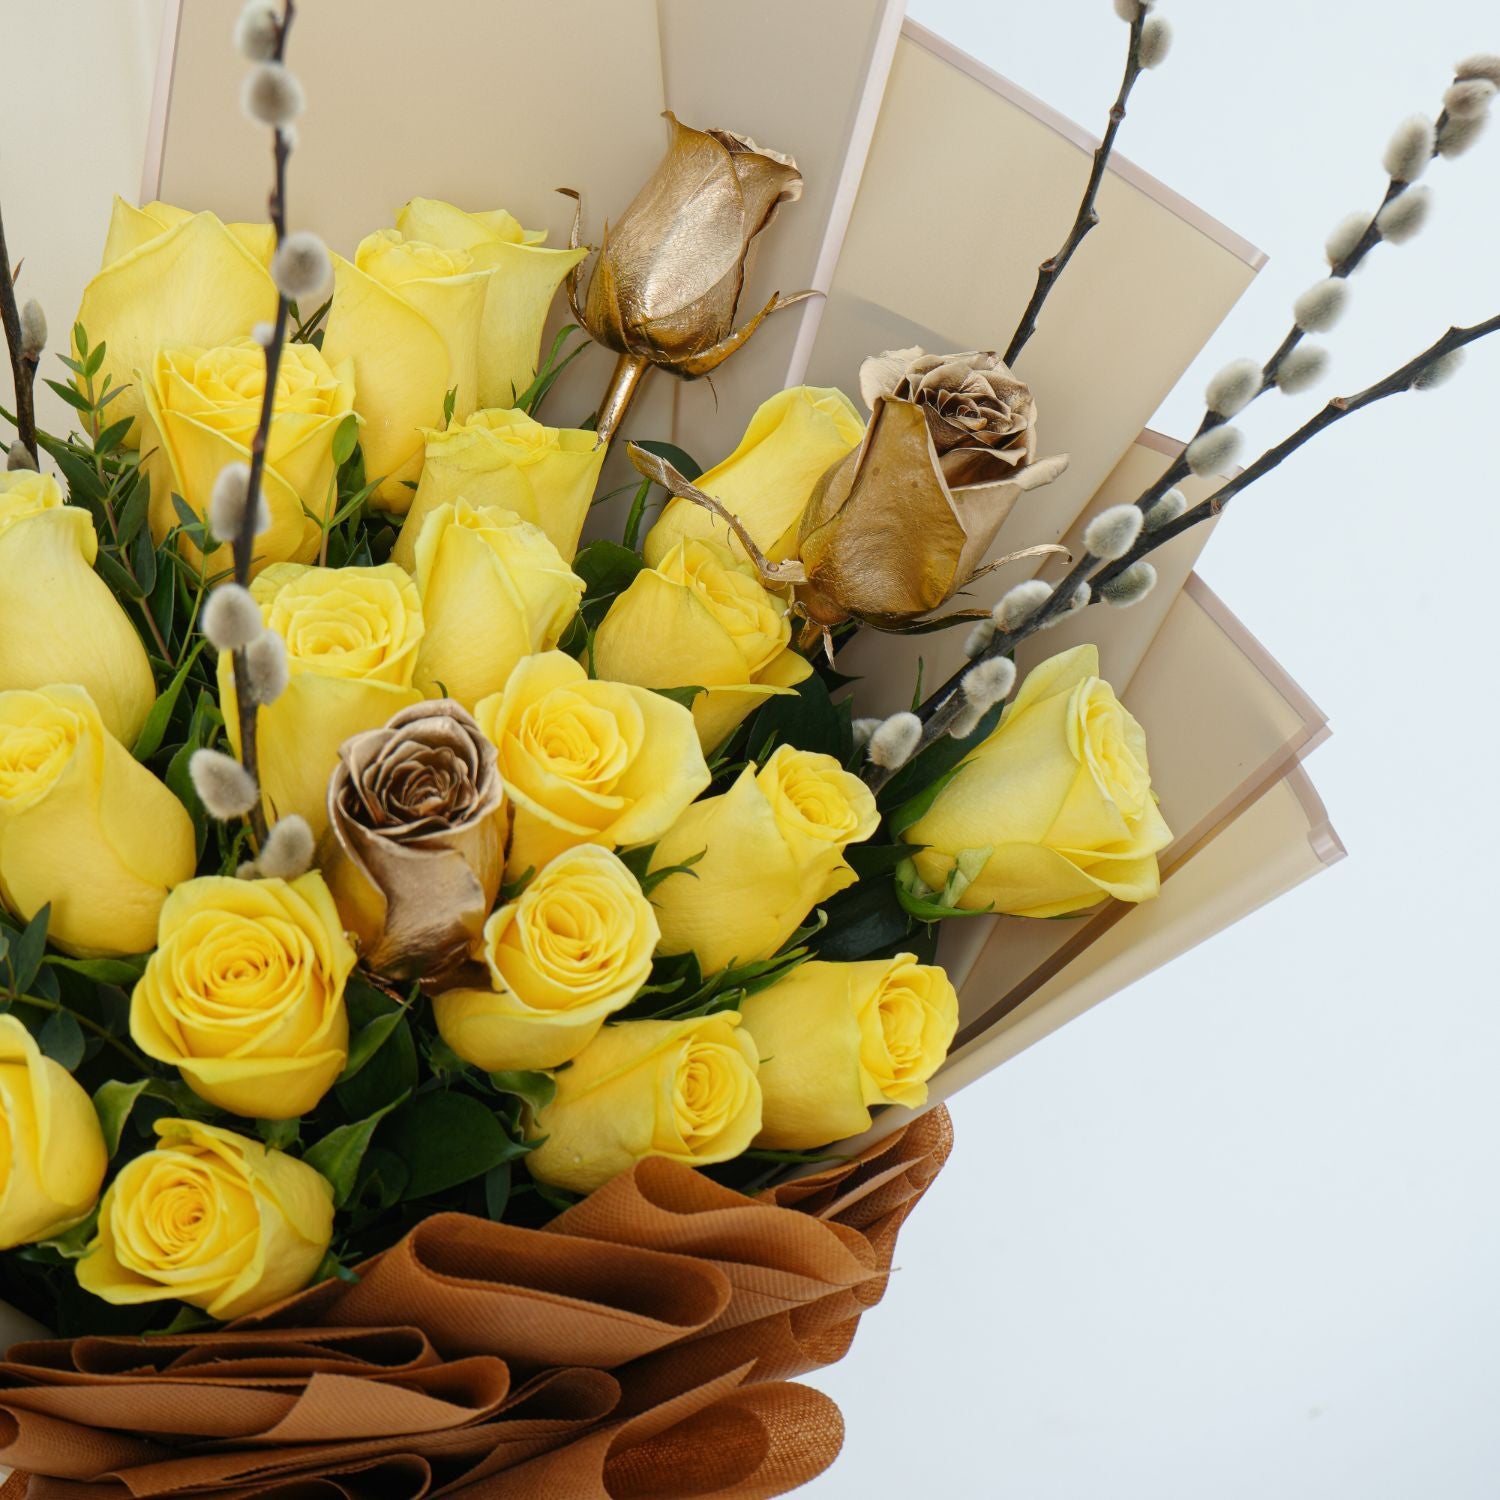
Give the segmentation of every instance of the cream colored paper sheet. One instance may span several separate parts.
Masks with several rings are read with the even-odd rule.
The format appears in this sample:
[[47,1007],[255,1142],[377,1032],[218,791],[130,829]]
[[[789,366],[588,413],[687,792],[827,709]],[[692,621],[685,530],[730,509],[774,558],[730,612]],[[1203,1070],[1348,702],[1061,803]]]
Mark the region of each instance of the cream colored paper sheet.
[[[1075,125],[909,21],[899,45],[846,240],[808,368],[808,380],[855,390],[860,359],[871,352],[915,343],[936,350],[1005,347],[1032,290],[1037,263],[1056,249],[1073,218],[1094,142]],[[1127,161],[1116,157],[1098,196],[1099,225],[1084,242],[1048,304],[1017,369],[1036,391],[1042,452],[1069,452],[1071,468],[1059,481],[1022,499],[996,542],[996,554],[1063,537],[1264,260],[1254,248]],[[961,632],[887,642],[868,635],[841,653],[840,668],[866,677],[875,695],[869,711],[892,710],[909,694],[917,656],[925,657],[929,680],[941,680],[960,663]],[[964,182],[934,167],[934,120],[943,139],[985,142]],[[1036,565],[1022,564],[991,574],[974,587],[973,601],[987,604]],[[995,174],[992,192],[973,178],[987,169]]]

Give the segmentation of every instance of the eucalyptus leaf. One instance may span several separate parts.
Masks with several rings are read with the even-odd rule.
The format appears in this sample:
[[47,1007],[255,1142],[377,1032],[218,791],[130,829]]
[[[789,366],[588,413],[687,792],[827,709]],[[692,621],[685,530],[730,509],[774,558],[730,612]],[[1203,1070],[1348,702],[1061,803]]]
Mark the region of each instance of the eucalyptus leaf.
[[16,938],[10,944],[8,958],[11,988],[18,993],[27,991],[36,977],[45,952],[46,935],[50,916],[50,903],[46,903],[36,912]]
[[74,1016],[65,1010],[50,1013],[36,1037],[41,1052],[71,1073],[83,1059],[85,1048],[84,1034]]

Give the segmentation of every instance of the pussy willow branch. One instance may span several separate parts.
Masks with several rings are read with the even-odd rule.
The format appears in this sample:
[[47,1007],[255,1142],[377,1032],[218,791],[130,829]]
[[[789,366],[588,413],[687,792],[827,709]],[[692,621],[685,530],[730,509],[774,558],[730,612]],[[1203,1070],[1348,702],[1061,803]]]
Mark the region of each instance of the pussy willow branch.
[[[1144,533],[1126,556],[1099,568],[1100,559],[1086,554],[1057,587],[1046,605],[1011,631],[997,631],[988,649],[955,673],[924,701],[918,710],[924,726],[915,755],[947,734],[965,707],[960,681],[976,662],[1011,653],[1016,646],[1068,610],[1068,603],[1079,584],[1087,580],[1094,599],[1102,586],[1179,534],[1221,513],[1233,497],[1276,468],[1319,433],[1361,409],[1411,389],[1418,376],[1442,357],[1500,330],[1499,314],[1472,326],[1451,328],[1430,346],[1390,374],[1351,397],[1334,397],[1323,409],[1207,498],[1158,530]],[[875,791],[884,786],[897,770],[868,763],[863,777]]]
[[10,260],[5,238],[3,216],[0,216],[0,318],[9,354],[16,405],[16,423],[19,441],[36,463],[39,459],[34,412],[33,384],[38,361],[24,357],[22,331]]
[[1110,112],[1107,128],[1094,154],[1091,171],[1073,224],[1061,248],[1039,266],[1034,290],[1005,352],[1004,363],[1013,368],[1020,354],[1036,329],[1038,317],[1049,294],[1084,238],[1100,221],[1095,203],[1119,129],[1125,118],[1129,95],[1142,70],[1140,59],[1140,40],[1147,12],[1142,6],[1130,24],[1127,58],[1120,88]]
[[[1360,238],[1344,257],[1330,268],[1329,279],[1347,279],[1375,246],[1382,242],[1383,236],[1377,225],[1378,216],[1385,207],[1406,192],[1413,183],[1393,176],[1388,181],[1380,203]],[[1306,331],[1294,323],[1262,368],[1260,385],[1251,400],[1255,400],[1274,387],[1284,360],[1306,337]],[[1143,511],[1147,510],[1171,488],[1188,476],[1190,470],[1184,456],[1179,456],[1135,502]],[[1210,410],[1206,412],[1193,435],[1194,439],[1224,424],[1229,418]],[[1444,110],[1439,117],[1435,132],[1435,141],[1448,117]],[[1435,157],[1439,154],[1435,143],[1431,155]]]
[[[267,446],[283,344],[286,338],[290,307],[287,297],[278,294],[273,336],[265,348],[265,385],[258,422],[251,444],[250,470],[240,531],[233,544],[234,580],[243,587],[249,585]],[[250,679],[245,648],[233,653],[242,764],[258,784],[257,706],[248,690]],[[267,205],[278,247],[286,234],[286,169],[292,141],[286,130],[273,129],[274,181]],[[295,13],[295,0],[285,0],[273,59],[283,62],[288,35]],[[258,802],[250,815],[256,839],[263,839],[266,832],[263,809]]]

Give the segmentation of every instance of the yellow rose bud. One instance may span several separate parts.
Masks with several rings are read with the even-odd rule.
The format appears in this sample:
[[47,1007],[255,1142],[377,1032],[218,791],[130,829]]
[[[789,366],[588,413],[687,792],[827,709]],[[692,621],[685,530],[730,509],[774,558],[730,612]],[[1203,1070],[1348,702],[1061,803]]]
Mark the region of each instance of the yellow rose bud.
[[79,956],[115,956],[145,952],[155,943],[158,914],[170,888],[193,875],[197,856],[192,820],[177,798],[108,732],[86,689],[73,685],[55,685],[32,691],[0,692],[0,893],[7,907],[27,921],[50,901],[49,940],[66,951]]
[[[830,467],[857,446],[864,434],[864,423],[850,399],[835,388],[799,386],[779,392],[760,405],[735,451],[696,480],[696,486],[715,498],[743,524],[767,558],[777,561],[796,556],[799,523],[816,483]],[[743,547],[724,522],[689,499],[672,498],[646,537],[642,554],[655,567],[674,545],[688,536],[713,541],[743,558]]]
[[[250,461],[250,447],[261,413],[265,382],[265,350],[249,337],[212,349],[169,344],[139,373],[147,420],[146,467],[151,484],[150,523],[159,543],[180,520],[171,498],[178,494],[199,517],[206,516],[215,481],[227,464]],[[271,516],[270,529],[255,538],[256,569],[277,561],[309,562],[317,555],[322,530],[312,515],[326,515],[335,498],[334,432],[353,404],[352,363],[346,360],[335,369],[311,343],[288,343],[282,352],[261,488]],[[209,554],[209,575],[231,566],[230,548],[222,545]],[[201,559],[197,549],[183,538],[179,547],[195,567]]]
[[[259,774],[268,817],[300,814],[318,837],[327,826],[326,789],[343,742],[353,734],[382,726],[398,710],[419,701],[422,695],[412,684],[423,627],[421,603],[411,578],[397,566],[322,568],[277,563],[263,570],[250,586],[268,627],[285,640],[290,678],[285,692],[258,713]],[[220,699],[232,747],[239,752],[238,718],[232,659],[226,652],[218,664]]]
[[88,512],[66,504],[55,478],[31,472],[0,473],[0,690],[42,687],[54,683],[76,683],[88,690],[108,730],[128,746],[134,742],[156,698],[154,677],[142,641],[119,603],[93,568],[99,541]]
[[533,1135],[546,1137],[526,1158],[531,1175],[545,1184],[588,1194],[644,1157],[662,1157],[695,1167],[731,1160],[749,1147],[761,1125],[761,1094],[757,1078],[758,1050],[733,1011],[678,1021],[631,1021],[605,1027],[557,1078],[555,1098],[534,1116]]
[[195,1093],[221,1109],[250,1118],[291,1119],[312,1109],[337,1079],[347,1060],[348,1024],[343,998],[345,983],[356,960],[323,877],[316,870],[294,880],[200,877],[176,886],[162,909],[156,948],[131,996],[131,1038],[146,1055],[176,1067]]
[[858,1135],[872,1124],[870,1106],[889,1103],[917,1108],[927,1101],[927,1082],[943,1062],[957,1029],[959,1000],[942,968],[918,963],[911,953],[891,958],[850,963],[812,961],[803,964],[779,982],[744,999],[739,1013],[761,1052],[760,1079],[764,1098],[763,1125],[756,1144],[771,1149],[806,1150]]
[[585,587],[541,529],[510,511],[494,507],[476,508],[463,499],[430,512],[415,546],[415,576],[426,628],[415,666],[415,685],[429,695],[445,694],[471,710],[481,697],[500,690],[516,664],[528,654],[554,648],[576,612]]
[[363,239],[352,262],[334,256],[334,292],[322,350],[331,363],[352,359],[366,475],[381,481],[374,494],[390,511],[405,513],[413,493],[404,481],[416,481],[423,459],[423,430],[442,426],[447,391],[455,391],[453,420],[464,421],[476,407],[481,319],[493,268],[484,268],[466,250],[447,251],[423,242],[405,240],[397,230],[381,230]]
[[392,560],[412,571],[415,566],[416,541],[425,518],[437,507],[464,499],[477,508],[499,506],[542,528],[565,561],[572,561],[607,448],[589,431],[547,428],[520,410],[478,410],[464,422],[425,431],[425,458],[419,483],[392,554]]
[[514,667],[501,692],[482,699],[474,713],[482,731],[497,748],[500,774],[511,800],[512,832],[507,868],[512,879],[541,868],[562,851],[579,844],[626,847],[657,841],[711,781],[689,710],[649,689],[588,678],[585,668],[564,653],[552,651],[525,658]]
[[484,305],[479,354],[478,401],[483,407],[508,407],[530,386],[536,374],[543,330],[553,298],[565,275],[587,255],[587,248],[546,248],[546,231],[527,231],[505,209],[470,213],[441,200],[417,197],[406,204],[397,216],[397,230],[409,240],[423,241],[451,252],[467,252],[475,267],[494,268]]
[[95,1203],[107,1169],[107,1153],[99,1122],[90,1098],[66,1070],[42,1054],[30,1032],[14,1015],[0,1015],[0,1110],[3,1114],[4,1151],[0,1153],[0,1250],[50,1238],[86,1215]]
[[107,409],[109,421],[136,418],[126,441],[140,447],[144,402],[136,372],[149,370],[158,348],[175,342],[210,348],[249,334],[256,323],[274,319],[278,295],[267,268],[275,243],[271,225],[225,224],[211,213],[192,214],[168,204],[152,203],[138,210],[116,197],[100,272],[86,285],[76,321],[82,325],[92,348],[107,345],[105,358],[93,381],[96,395],[109,375],[112,388],[124,391]]
[[870,789],[830,756],[783,746],[777,748],[759,770],[749,765],[726,793],[694,803],[655,847],[650,869],[657,871],[698,859],[687,872],[667,876],[652,893],[662,931],[661,953],[694,952],[704,975],[773,955],[817,904],[853,883],[857,877],[844,858],[846,845],[870,838],[880,819]]
[[312,1278],[332,1241],[333,1189],[319,1173],[299,1160],[228,1130],[184,1119],[157,1120],[158,1145],[125,1165],[104,1195],[96,1238],[75,1270],[84,1291],[118,1305],[177,1299],[198,1307],[216,1319],[229,1320],[265,1307],[303,1288]]
[[902,833],[912,843],[927,846],[913,854],[917,870],[926,884],[941,889],[962,851],[991,848],[987,862],[959,897],[959,906],[1033,917],[1053,917],[1085,910],[1108,898],[1138,903],[1156,896],[1159,888],[1157,853],[1172,840],[1152,793],[1144,731],[1098,675],[1098,649],[1084,644],[1033,667],[993,734],[972,752],[926,814]]
[[790,648],[791,628],[785,601],[763,589],[752,566],[714,543],[688,538],[669,549],[655,568],[643,569],[613,604],[594,637],[593,658],[596,676],[651,688],[702,687],[691,708],[704,750],[716,748],[751,712],[773,694],[786,693],[812,673],[811,663]]
[[458,1055],[487,1071],[549,1069],[571,1060],[593,1040],[608,1017],[628,1004],[648,978],[659,931],[656,918],[635,877],[614,853],[595,845],[580,845],[558,855],[528,883],[518,899],[497,909],[488,920],[478,952],[490,972],[491,990],[454,988],[431,1001],[441,1036]]

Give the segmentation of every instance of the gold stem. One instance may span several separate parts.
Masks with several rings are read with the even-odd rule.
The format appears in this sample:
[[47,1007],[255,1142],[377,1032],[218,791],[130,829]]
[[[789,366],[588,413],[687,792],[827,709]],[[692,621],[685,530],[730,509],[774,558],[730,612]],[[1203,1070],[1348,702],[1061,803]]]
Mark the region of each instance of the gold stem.
[[650,367],[650,361],[642,356],[622,354],[618,360],[599,408],[596,432],[601,443],[609,441],[623,420],[646,372]]

